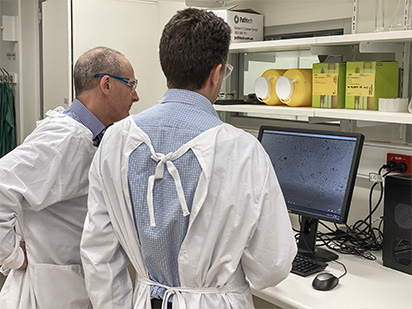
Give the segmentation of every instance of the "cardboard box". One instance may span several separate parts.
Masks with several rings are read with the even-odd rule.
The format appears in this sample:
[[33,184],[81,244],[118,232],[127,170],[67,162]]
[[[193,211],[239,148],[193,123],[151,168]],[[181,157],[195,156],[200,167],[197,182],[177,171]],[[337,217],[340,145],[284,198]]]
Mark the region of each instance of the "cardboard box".
[[312,84],[312,107],[329,108],[345,108],[345,95],[346,73],[346,63],[314,63],[312,70],[313,75]]
[[346,71],[346,86],[345,107],[351,109],[378,110],[379,106],[379,98],[394,98],[398,97],[399,75],[399,69],[398,62],[347,62]]
[[253,41],[263,41],[263,15],[257,12],[250,9],[224,9],[220,10],[212,10],[215,14],[223,19],[228,23],[232,30],[231,34],[231,38],[232,42]]

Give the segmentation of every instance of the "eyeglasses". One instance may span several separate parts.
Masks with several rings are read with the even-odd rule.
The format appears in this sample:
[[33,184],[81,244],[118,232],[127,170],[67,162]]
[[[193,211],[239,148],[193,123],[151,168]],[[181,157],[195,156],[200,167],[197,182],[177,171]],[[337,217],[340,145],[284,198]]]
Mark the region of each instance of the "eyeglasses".
[[138,80],[137,79],[133,79],[122,77],[115,76],[110,74],[96,74],[92,76],[95,78],[102,77],[106,75],[113,78],[121,81],[127,84],[131,90],[131,94],[132,93],[136,90],[138,84]]
[[223,80],[224,78],[224,80],[228,78],[232,73],[234,67],[231,64],[227,63],[226,62],[225,66],[222,66],[222,70],[223,68],[225,69],[224,74]]

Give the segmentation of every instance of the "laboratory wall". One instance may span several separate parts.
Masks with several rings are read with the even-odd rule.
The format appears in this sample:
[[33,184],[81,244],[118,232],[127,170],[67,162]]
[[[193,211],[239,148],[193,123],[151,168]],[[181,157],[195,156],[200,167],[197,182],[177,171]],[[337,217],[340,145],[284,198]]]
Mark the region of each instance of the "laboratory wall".
[[[46,15],[43,19],[43,28],[50,32],[45,33],[44,42],[50,40],[50,45],[44,47],[44,91],[43,114],[49,109],[60,105],[68,106],[74,95],[71,85],[71,69],[72,65],[80,55],[88,49],[100,45],[106,45],[121,51],[130,59],[135,69],[135,76],[139,80],[138,93],[141,100],[133,106],[131,112],[139,112],[157,103],[166,89],[166,83],[159,64],[157,51],[161,31],[164,25],[173,13],[185,6],[185,0],[147,0],[143,1],[95,0],[48,0],[43,4],[50,7],[52,3],[71,9],[69,20],[66,15],[61,18],[54,9],[49,9],[49,18],[58,20],[54,22],[49,21]],[[292,27],[297,24],[308,23],[331,20],[351,20],[353,13],[353,0],[289,0],[266,1],[268,0],[240,1],[225,1],[229,5],[237,4],[239,8],[251,8],[264,15],[264,23],[266,28],[281,26]],[[358,32],[371,32],[374,28],[374,22],[375,0],[359,1],[358,18]],[[395,1],[386,1],[387,12],[386,17],[388,25]],[[72,54],[68,53],[66,46],[71,39]],[[56,22],[66,23],[65,27],[55,27]],[[61,48],[65,48],[66,53],[62,52]],[[55,44],[56,40],[63,44]],[[57,68],[60,74],[56,73]]]
[[[120,50],[131,60],[136,76],[139,80],[138,92],[141,100],[133,106],[132,113],[139,112],[158,102],[166,89],[166,83],[159,64],[157,51],[159,38],[163,26],[173,13],[185,6],[185,0],[147,0],[143,1],[97,0],[49,0],[45,1],[29,0],[3,0],[0,5],[3,9],[2,15],[15,15],[18,20],[18,42],[2,42],[0,61],[4,66],[17,73],[18,82],[15,86],[17,118],[18,142],[22,141],[34,128],[36,120],[42,118],[48,109],[61,105],[68,105],[74,95],[71,85],[71,70],[73,63],[84,51],[97,45],[107,45]],[[286,25],[292,27],[296,24],[326,20],[347,19],[352,18],[353,0],[283,0],[269,1],[265,0],[247,1],[225,1],[230,5],[237,4],[241,7],[254,9],[263,14],[266,28]],[[62,38],[62,27],[56,27],[43,16],[42,25],[52,24],[52,36],[47,35],[44,41],[49,40],[54,49],[44,48],[39,40],[38,2],[51,3],[58,3],[71,9],[71,15],[60,19],[60,23],[66,19],[68,31]],[[359,32],[370,32],[374,28],[375,0],[359,1]],[[385,21],[388,25],[392,15],[396,1],[386,1]],[[62,44],[55,44],[63,39],[72,43],[72,51],[67,50],[65,54],[60,51]],[[42,68],[47,73],[42,73],[38,66],[52,60],[49,70]],[[60,16],[58,11],[50,9],[50,16]],[[44,57],[40,54],[42,48]],[[39,89],[45,89],[44,94]]]
[[[75,95],[72,85],[72,66],[81,54],[96,46],[107,46],[120,51],[129,59],[135,71],[135,75],[139,82],[137,90],[140,100],[132,106],[131,113],[137,113],[157,103],[166,89],[166,83],[160,67],[157,50],[161,31],[164,25],[177,10],[184,8],[184,1],[159,1],[155,0],[137,1],[102,0],[48,0],[43,3],[43,29],[44,111],[61,105],[67,108]],[[56,69],[62,72],[62,74],[57,74]],[[55,26],[61,24],[60,28]],[[61,43],[56,45],[56,41]]]
[[58,106],[68,107],[72,100],[72,53],[71,49],[72,41],[72,32],[71,34],[72,25],[71,2],[62,0],[50,0],[42,2],[41,9],[41,21],[42,53],[41,57],[42,63],[42,74],[43,78],[42,89],[43,98],[41,108],[41,114],[44,116],[47,111]]
[[[244,0],[246,1],[238,1],[242,7],[249,7],[264,15],[264,19],[265,27],[272,26],[311,22],[323,20],[342,19],[340,18],[352,17],[352,0],[290,0],[262,1]],[[365,0],[369,2],[373,0]]]
[[18,75],[19,91],[19,102],[20,116],[19,120],[20,132],[18,138],[21,142],[35,127],[36,121],[42,118],[40,111],[41,99],[41,93],[40,88],[42,84],[40,70],[40,53],[39,30],[39,25],[38,0],[18,0],[20,8],[19,12],[18,25],[20,36],[19,42],[20,64]]
[[176,10],[183,7],[182,2],[162,1],[131,1],[95,0],[74,0],[73,5],[73,59],[77,59],[85,51],[96,46],[104,45],[119,50],[130,60],[134,68],[135,75],[139,82],[137,90],[140,100],[132,108],[131,112],[135,113],[143,110],[157,103],[166,89],[166,83],[160,68],[157,51],[160,34],[164,24]]
[[[354,10],[354,0],[256,0],[232,1],[242,7],[248,7],[252,8],[265,16],[264,21],[265,27],[296,24],[301,23],[307,23],[330,20],[336,20],[348,18],[352,19]],[[376,0],[363,0],[357,2],[357,33],[364,33],[375,31],[375,20]],[[392,0],[384,1],[384,22],[386,30],[393,21],[395,19],[404,17],[398,14],[397,7],[398,1]]]

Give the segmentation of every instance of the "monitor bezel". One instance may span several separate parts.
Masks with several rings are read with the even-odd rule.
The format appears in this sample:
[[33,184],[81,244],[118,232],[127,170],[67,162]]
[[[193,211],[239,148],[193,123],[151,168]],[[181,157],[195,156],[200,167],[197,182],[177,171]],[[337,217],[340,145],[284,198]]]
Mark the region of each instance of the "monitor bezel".
[[[324,215],[319,215],[313,212],[291,208],[287,204],[288,211],[291,213],[324,221],[343,224],[347,222],[351,203],[359,166],[364,139],[363,134],[355,132],[348,132],[328,130],[294,127],[270,126],[264,125],[260,127],[258,137],[259,142],[261,142],[264,132],[269,130],[272,131],[304,133],[308,134],[323,135],[329,135],[339,137],[351,137],[356,139],[354,151],[351,161],[351,165],[348,177],[348,181],[342,203],[341,213],[339,214],[339,218],[331,217]],[[276,173],[276,169],[274,165],[274,169]]]

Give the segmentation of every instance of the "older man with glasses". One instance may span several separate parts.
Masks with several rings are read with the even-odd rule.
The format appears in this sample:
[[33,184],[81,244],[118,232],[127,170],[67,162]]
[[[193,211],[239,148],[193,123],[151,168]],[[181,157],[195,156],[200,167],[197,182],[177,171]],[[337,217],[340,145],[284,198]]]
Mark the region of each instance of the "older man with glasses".
[[106,47],[98,47],[84,53],[78,60],[74,68],[74,78],[76,97],[69,108],[65,110],[61,107],[47,112],[47,117],[38,123],[36,128],[21,145],[0,160],[0,263],[4,272],[9,274],[0,293],[0,308],[14,309],[39,308],[84,309],[92,308],[86,292],[80,256],[80,241],[87,209],[88,177],[89,167],[103,133],[108,126],[128,116],[132,104],[139,100],[136,90],[137,83],[132,66],[128,60],[119,52]]

